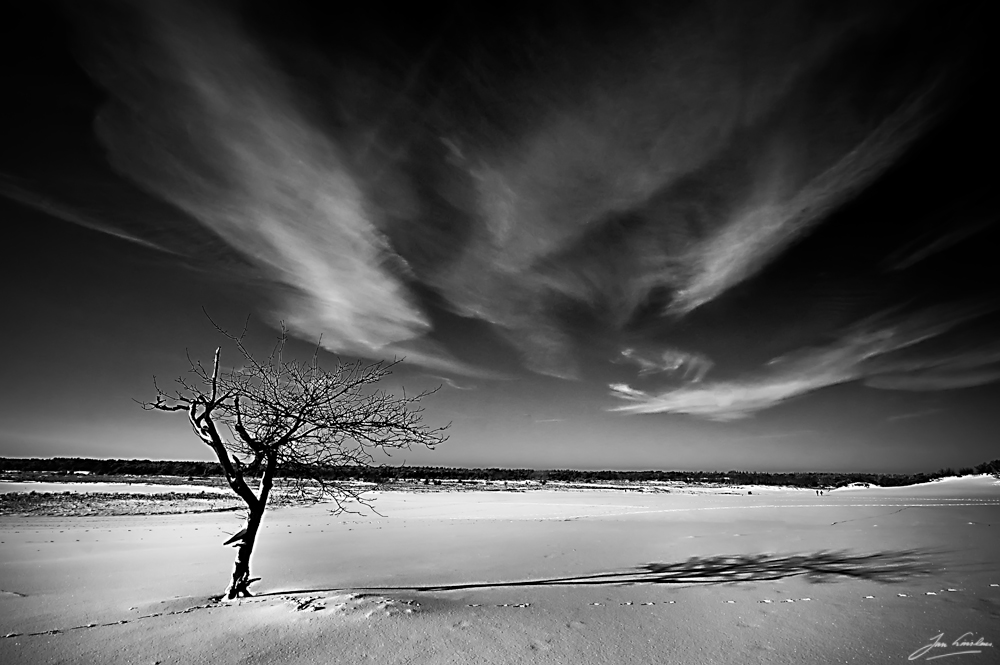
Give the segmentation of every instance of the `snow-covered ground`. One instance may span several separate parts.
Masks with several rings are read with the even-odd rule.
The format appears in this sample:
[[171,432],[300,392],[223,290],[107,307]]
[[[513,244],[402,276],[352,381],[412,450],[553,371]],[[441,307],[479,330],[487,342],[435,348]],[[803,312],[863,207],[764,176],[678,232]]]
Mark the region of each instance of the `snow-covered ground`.
[[0,494],[19,492],[60,493],[64,492],[79,493],[122,493],[135,494],[186,493],[214,492],[227,493],[231,490],[203,485],[171,484],[155,484],[138,482],[132,483],[78,482],[14,482],[0,481]]
[[834,493],[865,491],[880,492],[888,496],[917,492],[921,496],[949,495],[957,492],[965,496],[981,495],[990,497],[1000,490],[1000,480],[989,474],[979,474],[959,477],[947,477],[938,479],[925,483],[894,487],[880,487],[876,485],[865,487],[861,484],[853,484],[847,487],[837,488]]
[[933,647],[915,661],[970,650],[947,660],[972,664],[1000,663],[1000,485],[987,475],[907,487],[836,490],[819,497],[812,491],[761,488],[746,492],[649,493],[614,490],[505,492],[377,492],[376,515],[332,515],[325,506],[283,508],[267,514],[252,566],[260,596],[240,603],[216,604],[209,597],[224,590],[235,551],[221,544],[241,526],[233,514],[166,515],[119,517],[0,517],[0,662],[201,663],[685,663],[900,663],[942,634],[940,642],[981,641],[978,647]]

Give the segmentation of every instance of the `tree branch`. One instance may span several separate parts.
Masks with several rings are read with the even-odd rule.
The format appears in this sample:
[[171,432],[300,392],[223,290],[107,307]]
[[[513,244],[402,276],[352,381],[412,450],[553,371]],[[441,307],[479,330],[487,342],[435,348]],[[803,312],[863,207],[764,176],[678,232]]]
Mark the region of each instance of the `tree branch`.
[[[157,385],[155,401],[141,404],[145,409],[169,412],[185,410],[198,438],[213,450],[231,488],[253,510],[263,510],[278,474],[284,474],[289,482],[283,486],[314,498],[324,497],[335,501],[337,510],[360,497],[360,490],[351,485],[327,480],[331,468],[376,465],[376,450],[388,455],[391,450],[421,445],[431,449],[446,441],[448,426],[433,428],[423,424],[423,410],[419,403],[437,390],[396,397],[373,387],[401,361],[341,363],[329,371],[319,363],[319,345],[305,362],[285,361],[282,356],[288,336],[284,326],[269,356],[258,361],[246,345],[246,324],[239,336],[231,335],[208,317],[214,327],[237,347],[245,361],[244,367],[221,372],[221,347],[216,347],[211,372],[189,357],[189,377],[177,379],[178,391],[169,395]],[[245,475],[259,472],[262,476],[256,496],[247,485]],[[224,428],[229,439],[219,434]]]

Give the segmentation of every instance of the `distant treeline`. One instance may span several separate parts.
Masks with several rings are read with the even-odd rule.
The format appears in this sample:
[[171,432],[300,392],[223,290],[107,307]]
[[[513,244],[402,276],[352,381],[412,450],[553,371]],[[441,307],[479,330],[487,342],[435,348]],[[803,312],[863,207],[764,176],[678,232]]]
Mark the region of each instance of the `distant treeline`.
[[[957,470],[947,468],[931,473],[906,474],[846,473],[823,473],[809,472],[775,473],[735,470],[725,471],[587,471],[564,469],[552,470],[399,466],[354,467],[347,466],[305,470],[285,467],[277,475],[285,477],[321,477],[328,480],[358,480],[383,483],[395,480],[440,481],[446,480],[461,481],[481,480],[498,481],[560,481],[582,483],[609,481],[629,481],[633,482],[670,481],[787,486],[814,488],[843,486],[852,483],[868,483],[883,486],[897,486],[919,483],[943,477],[989,473],[1000,474],[1000,459]],[[104,476],[155,476],[206,477],[222,475],[218,464],[213,462],[129,460],[76,458],[0,458],[0,470],[44,472],[66,475],[81,472]]]

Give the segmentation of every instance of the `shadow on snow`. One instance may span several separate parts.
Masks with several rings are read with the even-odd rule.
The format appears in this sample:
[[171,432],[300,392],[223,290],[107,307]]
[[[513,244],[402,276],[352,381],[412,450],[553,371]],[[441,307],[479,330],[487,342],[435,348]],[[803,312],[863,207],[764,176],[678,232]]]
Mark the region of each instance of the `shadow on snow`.
[[[515,581],[481,582],[420,586],[360,587],[356,590],[399,591],[447,591],[492,588],[572,585],[704,584],[772,581],[800,576],[813,583],[825,583],[847,578],[889,583],[899,582],[931,573],[931,567],[919,557],[915,549],[861,554],[854,554],[844,551],[821,551],[810,554],[786,555],[760,554],[695,557],[677,563],[649,563],[630,570],[574,576]],[[286,594],[328,592],[347,589],[305,589],[263,593],[259,596]]]

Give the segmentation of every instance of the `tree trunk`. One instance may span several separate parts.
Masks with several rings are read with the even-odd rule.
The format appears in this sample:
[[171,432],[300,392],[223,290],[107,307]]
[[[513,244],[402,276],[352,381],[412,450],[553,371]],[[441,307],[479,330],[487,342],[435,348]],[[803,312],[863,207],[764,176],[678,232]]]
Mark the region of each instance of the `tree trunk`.
[[264,505],[257,508],[250,508],[247,520],[246,533],[239,546],[231,583],[226,594],[229,600],[239,597],[248,597],[252,596],[248,588],[251,583],[257,580],[250,578],[250,560],[256,537],[264,512]]
[[268,503],[269,495],[273,485],[273,480],[277,467],[277,454],[272,451],[267,454],[266,463],[261,479],[259,493],[253,503],[248,502],[248,513],[246,533],[239,547],[231,584],[227,591],[227,596],[230,600],[239,597],[248,597],[252,596],[248,588],[250,584],[258,579],[250,577],[250,559],[260,524]]

